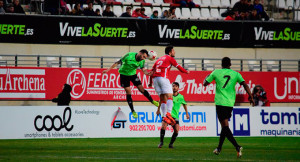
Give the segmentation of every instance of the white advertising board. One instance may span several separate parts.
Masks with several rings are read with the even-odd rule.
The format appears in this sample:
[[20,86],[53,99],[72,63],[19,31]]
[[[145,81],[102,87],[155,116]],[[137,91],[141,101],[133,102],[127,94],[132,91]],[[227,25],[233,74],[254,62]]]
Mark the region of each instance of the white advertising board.
[[[161,128],[161,117],[155,114],[156,108],[152,106],[136,106],[135,109],[139,116],[137,119],[133,118],[128,107],[126,106],[119,108],[115,106],[72,106],[68,107],[64,106],[6,106],[0,107],[0,139],[18,139],[41,138],[91,138],[114,137],[159,137],[159,132]],[[190,119],[186,120],[186,114],[182,108],[179,115],[180,129],[179,136],[184,137],[211,136],[216,136],[216,122],[215,107],[204,107],[192,106],[188,108],[190,115]],[[166,132],[166,136],[171,135],[174,130],[169,126]]]
[[[133,118],[131,114],[130,109],[126,106],[119,107],[115,106],[72,106],[68,107],[64,106],[4,106],[0,108],[0,139],[19,139],[42,138],[99,138],[122,137],[159,137],[159,133],[161,128],[161,117],[155,114],[156,108],[152,106],[136,106],[135,109],[139,116],[137,119]],[[232,112],[232,116],[229,121],[229,126],[235,136],[287,136],[300,137],[300,108],[296,107],[235,107]],[[190,120],[186,120],[186,114],[183,108],[180,110],[179,119],[180,126],[179,137],[204,137],[206,136],[214,137],[219,135],[221,128],[216,115],[216,111],[214,106],[188,106]],[[173,129],[169,125],[166,131],[166,136],[171,136]]]

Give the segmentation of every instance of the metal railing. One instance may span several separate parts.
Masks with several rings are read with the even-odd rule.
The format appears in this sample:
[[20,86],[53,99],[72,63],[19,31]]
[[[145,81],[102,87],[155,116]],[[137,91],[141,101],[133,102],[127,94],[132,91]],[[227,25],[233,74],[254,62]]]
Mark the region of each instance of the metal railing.
[[[120,59],[120,57],[94,56],[72,56],[50,55],[0,55],[0,67],[58,67],[81,68],[106,68],[110,67],[113,63]],[[239,71],[300,71],[300,60],[274,59],[231,59],[232,66],[230,67],[234,70]],[[177,62],[182,64],[183,67],[190,70],[212,71],[212,70],[221,68],[221,59],[211,58],[176,58]],[[144,66],[149,69],[153,66],[154,62],[148,60]]]

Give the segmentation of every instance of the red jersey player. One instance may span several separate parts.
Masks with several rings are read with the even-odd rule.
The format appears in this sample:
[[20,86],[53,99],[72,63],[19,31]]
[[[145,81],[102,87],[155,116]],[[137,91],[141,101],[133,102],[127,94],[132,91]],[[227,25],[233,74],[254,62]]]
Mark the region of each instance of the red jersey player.
[[[175,52],[173,46],[167,46],[165,49],[165,55],[161,57],[157,60],[153,66],[152,71],[152,75],[154,86],[155,91],[157,92],[160,97],[160,106],[162,114],[163,120],[165,122],[172,125],[176,124],[175,120],[172,118],[171,113],[173,106],[173,102],[172,97],[173,95],[172,86],[169,80],[169,76],[170,70],[172,66],[176,67],[179,70],[184,73],[188,73],[190,72],[186,70],[180,65],[177,62],[174,58],[175,56]],[[150,86],[152,86],[152,79],[150,79]]]

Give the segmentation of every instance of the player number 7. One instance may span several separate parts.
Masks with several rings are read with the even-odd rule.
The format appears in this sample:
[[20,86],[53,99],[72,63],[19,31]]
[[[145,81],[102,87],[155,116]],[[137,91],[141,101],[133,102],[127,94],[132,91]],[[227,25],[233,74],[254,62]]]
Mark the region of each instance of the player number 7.
[[223,87],[221,88],[225,88],[227,85],[230,79],[230,76],[228,75],[226,75],[222,78],[227,78],[227,79]]

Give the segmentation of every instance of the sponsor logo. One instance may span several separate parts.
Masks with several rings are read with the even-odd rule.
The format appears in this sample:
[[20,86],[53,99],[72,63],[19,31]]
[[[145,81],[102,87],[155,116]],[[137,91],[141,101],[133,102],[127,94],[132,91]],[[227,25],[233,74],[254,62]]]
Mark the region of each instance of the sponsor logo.
[[[42,131],[45,129],[46,131],[50,131],[54,129],[55,131],[59,131],[64,128],[68,131],[70,131],[72,130],[74,126],[72,124],[69,128],[68,125],[70,123],[72,115],[72,112],[70,107],[66,107],[63,113],[63,117],[61,117],[58,115],[56,115],[53,117],[49,115],[44,116],[44,117],[40,115],[36,116],[34,120],[34,126],[37,131]],[[67,115],[68,113],[68,117]]]
[[0,69],[0,88],[1,92],[0,94],[0,98],[45,98],[45,90],[46,92],[45,83],[45,69],[16,69],[2,68],[4,69]]
[[184,39],[193,39],[212,40],[230,40],[230,34],[225,34],[223,30],[202,30],[196,26],[191,26],[191,27],[184,30],[185,29],[174,29],[168,28],[168,25],[158,25],[159,35],[160,38],[165,38]]
[[[188,79],[185,81],[183,81],[183,79],[181,75],[177,75],[175,81],[179,83],[180,86],[180,90],[178,91],[184,91],[186,88],[186,93],[189,94],[215,94],[216,88],[216,84],[214,83],[212,83],[205,87],[202,83],[199,83],[195,80],[197,79]],[[247,93],[241,85],[237,83],[235,87],[236,91],[236,94],[240,95],[244,95]],[[249,80],[248,85],[250,89],[254,88],[255,86],[256,85],[252,83],[252,80]]]
[[[134,118],[132,117],[132,113],[129,113],[129,121],[132,123],[161,123],[162,121],[162,119],[161,115],[157,115],[153,112],[137,112],[138,116],[138,118]],[[179,112],[179,119],[184,123],[206,123],[206,112],[189,112],[190,120],[186,119],[186,112]]]
[[[277,82],[277,77],[274,77],[274,93],[275,97],[279,100],[286,99],[287,96],[289,100],[298,100],[300,99],[300,95],[296,95],[294,94],[299,94],[300,87],[299,89],[300,82],[300,78],[298,79],[295,77],[284,77],[284,87],[282,88],[282,84],[278,84],[280,85],[280,88],[277,87],[278,81]],[[279,95],[278,90],[278,89],[284,89],[284,90],[282,94],[283,95]],[[296,92],[294,93],[292,93],[292,90]],[[291,95],[292,94],[294,95]]]
[[255,40],[272,40],[277,41],[281,40],[286,41],[300,41],[300,31],[292,31],[291,28],[288,27],[286,28],[282,31],[271,31],[263,30],[263,27],[254,27],[255,36]]
[[25,35],[23,36],[29,35],[33,35],[34,33],[34,29],[27,28],[26,30],[26,25],[9,24],[0,24],[0,34],[3,35]]
[[126,115],[122,112],[120,106],[117,111],[114,113],[112,117],[111,128],[112,130],[113,128],[116,129],[125,128],[125,124],[127,121]]
[[135,38],[136,36],[136,32],[134,31],[128,31],[128,28],[110,27],[105,27],[103,26],[99,23],[95,23],[93,26],[87,27],[73,26],[69,25],[69,22],[64,22],[66,23],[61,22],[59,23],[60,35],[63,36],[69,36],[74,37],[72,36],[81,37],[106,37],[125,38]]
[[179,91],[178,89],[179,92],[184,90],[185,86],[186,86],[185,81],[184,83],[181,75],[177,75],[176,80],[175,78],[175,82],[178,82],[179,84]]
[[[229,120],[229,126],[233,132],[233,135],[238,136],[250,136],[250,116],[249,109],[234,108],[233,111],[232,116]],[[221,131],[221,126],[217,117],[216,123],[217,121],[217,135],[220,135]]]
[[295,125],[300,124],[300,109],[299,107],[298,116],[296,112],[276,112],[268,111],[264,109],[262,109],[260,113],[261,117],[261,120],[264,125],[270,124],[275,125],[281,124],[284,125]]
[[74,98],[79,98],[84,94],[86,87],[86,80],[84,75],[81,70],[75,69],[69,73],[69,74],[67,78],[67,84],[68,84],[72,87],[71,96]]

